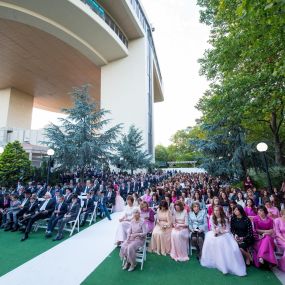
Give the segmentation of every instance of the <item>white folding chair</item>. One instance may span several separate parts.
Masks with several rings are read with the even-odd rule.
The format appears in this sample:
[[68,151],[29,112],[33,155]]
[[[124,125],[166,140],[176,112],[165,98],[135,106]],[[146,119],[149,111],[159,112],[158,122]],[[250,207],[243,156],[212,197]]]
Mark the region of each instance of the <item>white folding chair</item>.
[[143,268],[144,263],[146,260],[146,238],[144,244],[144,245],[137,250],[136,255],[136,262],[142,263],[141,264],[141,271]]
[[76,228],[77,228],[77,232],[81,231],[80,230],[79,228],[80,222],[80,215],[82,211],[82,207],[80,207],[80,209],[77,215],[76,219],[75,219],[71,221],[67,222],[63,230],[71,233],[70,234],[69,236],[72,236],[75,229]]
[[[136,262],[141,263],[140,269],[142,270],[143,268],[144,263],[146,260],[146,247],[147,249],[146,242],[146,238],[143,245],[143,246],[139,248],[136,252]],[[124,257],[123,261],[122,266],[124,266],[126,262],[126,260]]]
[[89,222],[89,227],[94,221],[94,223],[96,222],[97,214],[97,208],[98,202],[94,202],[94,208],[93,212],[88,214],[88,216],[86,220],[86,222]]
[[49,218],[47,218],[45,219],[39,220],[34,223],[33,226],[33,231],[36,232],[37,232],[39,228],[46,229],[47,229]]

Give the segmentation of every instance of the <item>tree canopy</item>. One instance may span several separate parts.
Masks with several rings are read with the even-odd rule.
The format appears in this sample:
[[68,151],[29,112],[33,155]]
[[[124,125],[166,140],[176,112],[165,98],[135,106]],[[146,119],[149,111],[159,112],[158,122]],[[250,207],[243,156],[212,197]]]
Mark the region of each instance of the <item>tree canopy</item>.
[[16,142],[8,143],[5,147],[4,152],[0,156],[0,185],[5,186],[10,186],[15,185],[19,180],[26,181],[30,178],[32,169],[31,165],[31,161],[29,160],[28,155],[25,151],[21,145],[19,141],[14,141]]
[[119,134],[121,126],[117,125],[108,129],[107,126],[110,121],[111,120],[103,118],[111,112],[98,108],[95,102],[90,99],[87,84],[78,88],[74,88],[71,94],[73,100],[74,106],[68,109],[62,109],[63,113],[67,115],[66,118],[59,119],[61,123],[60,125],[50,124],[45,130],[45,134],[48,139],[45,143],[56,151],[54,157],[59,169],[66,170],[78,169],[82,174],[87,167],[100,165],[110,159],[116,147],[116,140]]
[[284,111],[285,89],[285,0],[196,0],[200,9],[200,21],[211,27],[209,42],[212,46],[205,51],[203,58],[199,60],[201,68],[200,73],[208,79],[210,83],[209,87],[196,106],[202,114],[195,127],[200,134],[189,139],[191,148],[180,138],[184,147],[179,146],[177,139],[169,148],[175,147],[182,153],[185,147],[200,154],[202,165],[209,171],[217,175],[223,174],[233,176],[243,177],[250,167],[261,167],[260,156],[257,152],[256,145],[263,140],[268,146],[269,164],[283,166],[285,162],[285,115]]
[[151,162],[151,158],[146,150],[143,149],[144,145],[142,135],[142,131],[141,131],[133,125],[131,125],[127,134],[124,134],[121,139],[117,144],[117,150],[116,154],[113,159],[114,163],[122,170],[130,170],[132,174],[134,170],[141,168],[145,168],[149,167]]

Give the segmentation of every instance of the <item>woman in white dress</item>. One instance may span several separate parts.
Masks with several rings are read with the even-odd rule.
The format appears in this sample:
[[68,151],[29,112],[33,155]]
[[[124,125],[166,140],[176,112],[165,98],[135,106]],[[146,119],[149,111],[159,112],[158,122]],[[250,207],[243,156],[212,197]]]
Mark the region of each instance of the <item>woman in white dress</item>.
[[133,217],[133,212],[136,208],[134,205],[134,199],[132,196],[128,196],[127,199],[127,204],[125,208],[124,215],[123,217],[119,219],[119,226],[118,226],[115,239],[116,243],[118,246],[127,239],[127,237],[128,231],[130,227],[130,223]]
[[237,243],[233,236],[230,232],[229,226],[229,222],[221,206],[214,206],[214,211],[211,217],[210,221],[211,227],[211,231],[207,232],[203,246],[201,260],[201,265],[207,267],[212,268],[216,268],[225,274],[230,273],[239,276],[246,276],[246,268],[244,260]]

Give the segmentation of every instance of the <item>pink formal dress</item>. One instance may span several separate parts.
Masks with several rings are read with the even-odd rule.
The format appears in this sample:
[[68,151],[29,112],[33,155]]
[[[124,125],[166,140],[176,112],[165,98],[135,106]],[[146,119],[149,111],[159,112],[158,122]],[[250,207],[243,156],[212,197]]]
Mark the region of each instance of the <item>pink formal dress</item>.
[[256,216],[257,215],[255,211],[254,212],[253,208],[249,207],[245,206],[247,207],[244,207],[244,210],[246,214],[249,218],[252,217]]
[[152,199],[151,195],[144,194],[141,198],[141,199],[149,204],[150,204],[150,203]]
[[158,209],[157,214],[157,222],[154,228],[149,249],[150,252],[155,252],[159,254],[165,255],[170,253],[171,243],[171,238],[172,222],[171,213],[169,210],[165,211],[162,211]]
[[[263,258],[263,260],[268,262],[274,265],[277,265],[277,261],[274,254],[274,240],[272,236],[266,235],[264,237],[254,242],[254,250],[253,257],[255,266],[260,267],[259,258]],[[254,227],[255,231],[260,230],[268,230],[273,229],[273,221],[271,218],[267,217],[263,220],[258,215],[253,219]]]
[[249,207],[245,206],[247,207],[244,207],[244,210],[249,219],[251,220],[253,229],[254,229],[254,227],[253,220],[255,216],[257,216],[256,212],[252,209],[254,208]]
[[178,212],[174,211],[173,218],[173,222],[175,227],[172,229],[171,234],[171,250],[170,254],[171,258],[175,260],[176,261],[188,261],[189,259],[188,255],[189,249],[189,239],[188,218],[188,214],[186,210],[181,211],[183,212]]
[[155,214],[154,211],[150,208],[146,211],[141,210],[140,215],[141,219],[143,220],[146,225],[147,231],[148,233],[153,231],[154,225],[154,220],[155,222],[154,215]]
[[278,218],[280,216],[278,208],[277,208],[273,206],[269,208],[267,208],[269,215],[272,219]]
[[131,264],[131,266],[135,266],[136,260],[136,250],[141,247],[143,246],[147,232],[146,226],[144,222],[140,219],[138,222],[133,219],[130,224],[130,229],[126,240],[122,245],[120,250],[120,254],[121,258],[126,258],[127,262]]
[[285,222],[282,218],[278,218],[274,220],[275,228],[275,236],[276,244],[279,249],[283,251],[283,255],[282,258],[278,260],[278,265],[279,269],[285,272]]

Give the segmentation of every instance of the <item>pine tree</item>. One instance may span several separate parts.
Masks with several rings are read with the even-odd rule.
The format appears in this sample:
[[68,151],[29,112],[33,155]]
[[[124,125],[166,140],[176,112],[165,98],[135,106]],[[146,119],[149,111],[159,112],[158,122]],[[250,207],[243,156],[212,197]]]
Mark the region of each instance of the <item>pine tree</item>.
[[117,154],[114,158],[115,164],[124,170],[130,170],[132,174],[134,170],[141,168],[145,168],[150,166],[151,162],[151,158],[148,153],[148,152],[143,150],[144,143],[142,141],[142,132],[133,125],[129,129],[128,133],[122,136],[122,138],[117,145]]
[[83,179],[84,172],[86,168],[100,165],[108,160],[114,150],[115,150],[116,142],[121,126],[117,125],[109,129],[105,129],[110,120],[103,118],[110,112],[103,109],[98,109],[96,103],[90,100],[87,84],[78,88],[73,88],[72,97],[74,104],[72,108],[61,110],[68,117],[59,119],[61,121],[61,125],[50,124],[45,130],[45,134],[48,139],[46,143],[47,145],[55,150],[54,159],[61,170],[71,170],[78,169],[81,174],[81,179]]
[[3,153],[0,156],[0,185],[8,187],[16,185],[19,180],[25,181],[29,179],[32,171],[31,162],[28,157],[28,155],[25,151],[18,140],[14,142],[10,143],[9,142],[6,146]]

